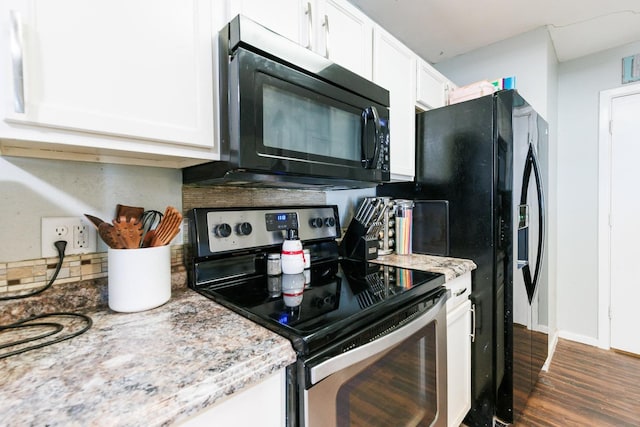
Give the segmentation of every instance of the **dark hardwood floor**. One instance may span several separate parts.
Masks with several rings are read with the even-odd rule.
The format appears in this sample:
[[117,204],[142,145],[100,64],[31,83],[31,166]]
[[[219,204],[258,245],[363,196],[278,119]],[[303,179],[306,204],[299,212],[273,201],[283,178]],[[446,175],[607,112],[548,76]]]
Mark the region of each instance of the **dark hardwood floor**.
[[557,426],[570,427],[640,426],[640,358],[561,339],[558,344],[548,372],[543,372],[527,402],[524,412],[515,425],[521,427]]

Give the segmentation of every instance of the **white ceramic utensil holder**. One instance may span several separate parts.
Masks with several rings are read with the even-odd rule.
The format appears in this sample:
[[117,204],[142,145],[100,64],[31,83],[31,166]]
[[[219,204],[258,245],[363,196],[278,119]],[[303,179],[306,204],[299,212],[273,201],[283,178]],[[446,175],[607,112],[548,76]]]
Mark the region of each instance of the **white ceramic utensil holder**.
[[169,245],[155,247],[132,249],[108,249],[108,304],[111,309],[118,312],[136,312],[155,308],[167,302],[171,296],[171,254]]

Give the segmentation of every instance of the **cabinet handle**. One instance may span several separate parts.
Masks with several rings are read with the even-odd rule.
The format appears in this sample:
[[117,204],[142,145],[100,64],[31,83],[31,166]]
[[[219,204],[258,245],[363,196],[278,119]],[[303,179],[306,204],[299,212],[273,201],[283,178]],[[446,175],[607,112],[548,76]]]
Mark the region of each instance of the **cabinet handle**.
[[10,46],[12,61],[13,78],[14,100],[14,112],[24,114],[25,112],[24,87],[23,58],[23,51],[22,28],[20,13],[12,9],[10,12]]
[[473,303],[470,309],[472,316],[471,332],[470,334],[471,342],[475,342],[476,319],[476,307]]
[[468,288],[464,288],[460,290],[459,290],[455,293],[455,297],[457,297],[465,293],[467,289]]
[[307,33],[308,37],[306,48],[311,50],[312,48],[312,36],[313,30],[312,32],[313,26],[312,11],[312,7],[311,2],[307,2],[307,7],[305,11],[305,15],[307,15],[308,25],[307,29],[308,35]]
[[325,58],[329,59],[330,55],[330,37],[329,20],[328,15],[325,14],[324,17],[323,26],[325,30]]

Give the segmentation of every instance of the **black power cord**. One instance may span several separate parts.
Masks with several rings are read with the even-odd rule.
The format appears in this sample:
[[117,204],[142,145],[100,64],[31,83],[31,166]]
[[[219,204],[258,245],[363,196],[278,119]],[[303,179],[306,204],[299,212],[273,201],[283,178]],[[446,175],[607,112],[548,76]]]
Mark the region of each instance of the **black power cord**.
[[58,323],[48,322],[42,322],[26,323],[39,319],[50,317],[63,317],[63,316],[83,319],[87,323],[84,327],[72,333],[58,337],[50,341],[43,342],[5,353],[0,354],[0,359],[6,358],[12,356],[60,342],[80,335],[90,329],[93,323],[91,318],[83,314],[62,312],[55,312],[46,314],[38,315],[27,318],[8,325],[0,326],[0,332],[7,330],[48,327],[54,330],[46,332],[34,337],[20,340],[0,345],[0,349],[6,348],[35,341],[52,335],[62,330],[64,326]]
[[59,260],[57,264],[54,272],[50,280],[47,285],[42,288],[32,292],[26,294],[10,296],[0,297],[0,301],[12,300],[21,299],[37,295],[43,292],[52,286],[53,282],[55,281],[60,270],[64,259],[67,242],[62,240],[54,242],[54,246],[57,248]]
[[[0,359],[23,353],[27,351],[43,347],[75,337],[85,332],[92,327],[92,318],[82,314],[63,312],[55,312],[46,314],[36,315],[13,323],[8,325],[0,325],[0,333],[7,330],[12,330],[32,328],[50,328],[52,329],[33,337],[12,342],[0,345],[0,349],[25,344],[48,337],[61,331],[65,327],[59,323],[47,322],[33,322],[34,320],[41,319],[48,317],[71,317],[83,319],[86,323],[84,327],[77,331],[54,339],[50,341],[40,343],[20,349],[8,352],[0,355]],[[56,241],[54,245],[58,251],[59,260],[50,281],[42,288],[27,294],[1,297],[0,301],[21,299],[34,296],[39,294],[50,288],[56,279],[63,263],[67,241]]]

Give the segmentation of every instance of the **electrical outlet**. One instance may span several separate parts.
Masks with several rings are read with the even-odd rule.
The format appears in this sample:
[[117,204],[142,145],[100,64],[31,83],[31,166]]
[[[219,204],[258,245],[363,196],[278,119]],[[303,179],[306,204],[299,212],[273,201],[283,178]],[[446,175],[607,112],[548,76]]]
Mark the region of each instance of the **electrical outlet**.
[[95,229],[88,221],[81,217],[42,217],[41,224],[41,249],[42,257],[46,258],[51,257],[56,257],[58,252],[53,243],[59,240],[67,241],[67,245],[65,251],[65,255],[79,254],[96,252],[96,244],[97,234]]

